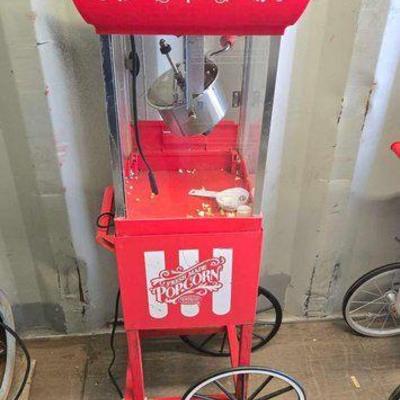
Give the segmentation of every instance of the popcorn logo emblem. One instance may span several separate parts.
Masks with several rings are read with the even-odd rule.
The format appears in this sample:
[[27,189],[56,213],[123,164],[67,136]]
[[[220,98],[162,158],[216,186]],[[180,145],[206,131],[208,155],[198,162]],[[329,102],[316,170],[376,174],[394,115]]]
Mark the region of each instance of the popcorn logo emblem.
[[221,280],[221,273],[227,260],[222,256],[209,259],[198,263],[187,269],[180,266],[173,270],[162,270],[157,278],[151,279],[151,285],[149,289],[152,295],[154,295],[157,302],[165,304],[183,304],[188,305],[199,304],[202,297],[206,296],[208,293],[217,292],[224,286]]

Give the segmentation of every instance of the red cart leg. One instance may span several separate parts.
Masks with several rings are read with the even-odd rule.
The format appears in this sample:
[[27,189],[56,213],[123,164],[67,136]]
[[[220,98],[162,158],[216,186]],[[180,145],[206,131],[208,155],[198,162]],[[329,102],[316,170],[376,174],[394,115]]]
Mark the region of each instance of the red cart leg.
[[253,325],[246,325],[240,326],[240,340],[238,339],[237,334],[236,326],[232,325],[226,327],[230,352],[231,364],[233,368],[240,366],[246,366],[250,365],[251,357],[252,345]]
[[233,368],[235,368],[239,366],[239,352],[240,348],[239,341],[237,335],[236,327],[235,325],[231,325],[226,327],[229,346],[230,350],[230,354],[231,364]]
[[[246,366],[250,365],[251,359],[252,341],[253,329],[253,325],[242,325],[240,328],[239,356],[239,366]],[[237,398],[241,399],[247,397],[248,383],[248,375],[243,375],[239,377],[236,383],[236,390]]]
[[239,361],[239,366],[246,366],[250,365],[251,359],[252,340],[253,330],[254,329],[253,325],[242,325],[240,328]]
[[125,391],[124,396],[124,400],[133,400],[133,379],[132,372],[130,367],[130,363],[128,361],[126,377]]
[[135,330],[127,332],[128,344],[128,350],[129,356],[128,360],[129,364],[128,370],[130,370],[130,377],[127,381],[127,384],[130,379],[131,385],[131,394],[127,393],[125,394],[129,396],[125,398],[128,400],[132,399],[135,400],[144,400],[145,396],[144,391],[144,379],[142,362],[142,358],[141,345],[139,331]]

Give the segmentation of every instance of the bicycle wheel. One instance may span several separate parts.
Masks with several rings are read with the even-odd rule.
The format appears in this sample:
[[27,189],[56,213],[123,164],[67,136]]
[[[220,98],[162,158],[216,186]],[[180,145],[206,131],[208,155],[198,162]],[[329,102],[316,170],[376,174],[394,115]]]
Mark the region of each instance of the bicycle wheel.
[[[252,351],[255,351],[266,345],[277,333],[282,323],[282,309],[277,299],[266,289],[259,287],[258,292],[256,321],[254,327],[252,346]],[[190,346],[198,351],[209,355],[226,357],[230,355],[229,345],[226,332],[222,333],[216,333],[207,335],[187,336],[181,336],[181,339]]]
[[285,400],[306,400],[306,395],[300,384],[293,378],[281,372],[264,368],[256,367],[241,367],[226,370],[212,375],[195,384],[183,395],[182,400],[266,400],[270,399]]
[[379,337],[391,336],[400,334],[400,311],[396,304],[397,295],[400,289],[400,264],[396,263],[387,265],[377,268],[363,276],[352,285],[345,295],[343,303],[343,315],[346,322],[353,331],[364,336]]
[[395,389],[395,390],[391,395],[389,399],[390,400],[400,400],[400,386]]

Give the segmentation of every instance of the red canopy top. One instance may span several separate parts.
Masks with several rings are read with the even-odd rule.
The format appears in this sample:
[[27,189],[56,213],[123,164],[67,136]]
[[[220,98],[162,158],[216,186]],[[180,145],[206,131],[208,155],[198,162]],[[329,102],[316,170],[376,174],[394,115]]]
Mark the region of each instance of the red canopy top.
[[287,27],[296,23],[304,11],[310,0],[73,0],[86,22],[95,26],[97,34],[155,34],[188,35],[282,35]]

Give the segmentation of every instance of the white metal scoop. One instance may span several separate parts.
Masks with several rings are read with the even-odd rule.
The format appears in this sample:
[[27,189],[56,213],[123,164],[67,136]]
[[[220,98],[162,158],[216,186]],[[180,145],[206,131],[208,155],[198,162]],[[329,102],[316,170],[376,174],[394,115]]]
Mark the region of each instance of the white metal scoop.
[[220,208],[226,211],[235,211],[241,206],[247,204],[250,195],[248,191],[240,187],[235,187],[220,192],[210,191],[203,189],[198,190],[194,189],[189,191],[189,195],[199,197],[215,198]]

